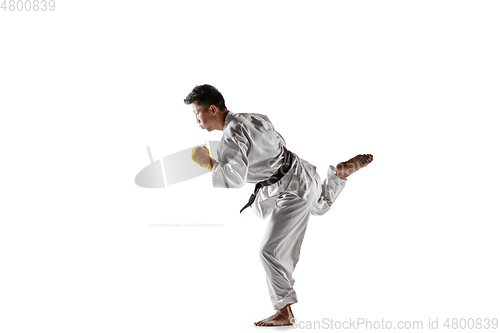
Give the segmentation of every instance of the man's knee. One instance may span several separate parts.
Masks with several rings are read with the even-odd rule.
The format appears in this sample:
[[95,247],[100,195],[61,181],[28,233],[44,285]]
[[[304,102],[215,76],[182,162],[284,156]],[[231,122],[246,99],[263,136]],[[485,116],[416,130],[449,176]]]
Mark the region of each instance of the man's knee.
[[273,251],[271,247],[268,243],[264,243],[260,246],[259,251],[259,256],[262,262],[265,263],[269,262],[269,261],[273,256]]

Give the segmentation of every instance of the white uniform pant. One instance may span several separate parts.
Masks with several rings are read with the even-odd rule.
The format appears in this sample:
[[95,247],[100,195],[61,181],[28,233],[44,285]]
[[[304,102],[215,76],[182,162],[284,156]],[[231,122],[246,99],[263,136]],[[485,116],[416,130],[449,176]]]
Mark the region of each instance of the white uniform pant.
[[[275,310],[281,309],[288,304],[297,303],[297,296],[293,288],[295,280],[292,276],[300,255],[300,250],[307,226],[310,214],[321,215],[326,212],[345,186],[346,180],[338,178],[333,171],[324,182],[322,187],[315,186],[314,190],[309,193],[306,200],[291,192],[281,192],[277,199],[260,248],[260,256],[266,275],[268,288],[272,303]],[[321,182],[317,174],[317,179]]]

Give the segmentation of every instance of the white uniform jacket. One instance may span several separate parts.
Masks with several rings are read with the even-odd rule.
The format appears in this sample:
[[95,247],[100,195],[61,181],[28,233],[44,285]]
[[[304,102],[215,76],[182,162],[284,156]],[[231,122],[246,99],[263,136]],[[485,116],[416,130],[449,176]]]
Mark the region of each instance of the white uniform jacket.
[[[235,113],[228,111],[223,129],[223,134],[218,151],[219,160],[214,163],[212,171],[212,181],[214,187],[233,188],[243,187],[246,183],[256,183],[267,179],[276,172],[283,162],[284,152],[282,147],[286,145],[285,140],[274,128],[267,116],[254,113]],[[266,218],[272,213],[275,202],[281,192],[292,192],[305,200],[310,192],[321,186],[321,180],[317,174],[315,166],[300,158],[292,152],[294,158],[290,169],[284,177],[276,183],[262,188],[259,192],[252,206],[254,213],[261,218]],[[242,208],[246,202],[242,202]]]

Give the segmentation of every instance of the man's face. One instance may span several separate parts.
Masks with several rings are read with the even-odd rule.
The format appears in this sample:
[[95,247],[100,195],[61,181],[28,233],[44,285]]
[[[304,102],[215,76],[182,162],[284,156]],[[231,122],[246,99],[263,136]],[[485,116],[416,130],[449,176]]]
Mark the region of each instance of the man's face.
[[195,101],[193,104],[192,102],[193,112],[196,117],[196,121],[202,129],[206,129],[208,131],[212,131],[214,126],[215,118],[208,109],[204,109],[201,105],[200,107]]

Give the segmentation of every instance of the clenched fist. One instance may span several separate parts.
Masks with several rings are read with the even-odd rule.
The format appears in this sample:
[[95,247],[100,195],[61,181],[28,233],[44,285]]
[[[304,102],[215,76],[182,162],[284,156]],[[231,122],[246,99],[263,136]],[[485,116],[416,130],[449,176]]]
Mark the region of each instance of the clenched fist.
[[213,166],[213,161],[207,148],[203,146],[204,147],[195,147],[192,152],[191,156],[192,160],[201,166],[206,168],[211,171]]

